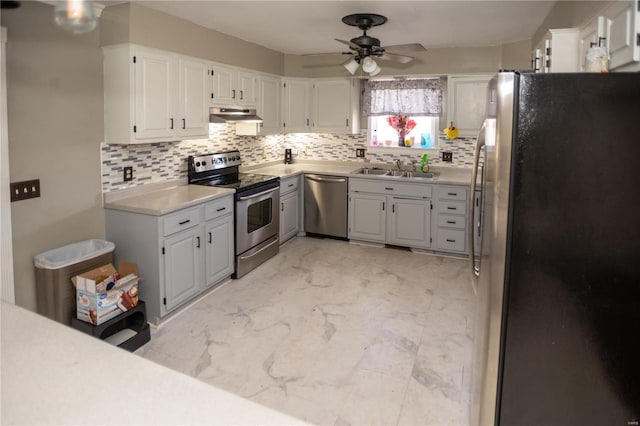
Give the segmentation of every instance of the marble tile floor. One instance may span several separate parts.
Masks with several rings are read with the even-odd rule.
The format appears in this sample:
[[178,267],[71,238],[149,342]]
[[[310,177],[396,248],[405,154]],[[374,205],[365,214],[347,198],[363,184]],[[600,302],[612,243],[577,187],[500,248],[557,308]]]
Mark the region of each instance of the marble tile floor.
[[259,403],[311,423],[324,425],[469,425],[471,351],[474,311],[474,296],[469,282],[466,260],[414,253],[400,249],[363,246],[329,239],[295,238],[282,246],[280,254],[242,278],[225,284],[152,333],[151,341],[135,352],[143,357]]

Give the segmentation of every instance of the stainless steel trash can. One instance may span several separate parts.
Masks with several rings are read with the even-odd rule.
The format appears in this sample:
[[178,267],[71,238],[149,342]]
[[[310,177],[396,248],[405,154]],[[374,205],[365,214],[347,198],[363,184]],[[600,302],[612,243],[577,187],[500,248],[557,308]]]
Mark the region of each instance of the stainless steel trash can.
[[66,325],[71,325],[71,321],[76,315],[76,291],[71,281],[72,277],[106,264],[113,263],[115,245],[111,242],[98,239],[92,239],[79,242],[44,252],[34,256],[36,279],[37,312],[42,315]]

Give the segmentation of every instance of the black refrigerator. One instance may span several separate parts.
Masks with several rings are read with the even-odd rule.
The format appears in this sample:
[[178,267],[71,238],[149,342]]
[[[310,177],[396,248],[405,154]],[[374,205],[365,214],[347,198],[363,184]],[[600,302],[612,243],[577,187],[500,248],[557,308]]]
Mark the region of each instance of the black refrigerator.
[[483,237],[479,256],[469,258],[477,301],[472,377],[471,408],[472,425],[581,425],[638,425],[640,421],[640,74],[624,73],[593,74],[589,73],[545,74],[501,72],[489,83],[488,114],[477,142],[474,174],[485,163],[473,186],[482,188],[482,204],[469,206],[470,218],[477,217],[470,231],[479,230]]

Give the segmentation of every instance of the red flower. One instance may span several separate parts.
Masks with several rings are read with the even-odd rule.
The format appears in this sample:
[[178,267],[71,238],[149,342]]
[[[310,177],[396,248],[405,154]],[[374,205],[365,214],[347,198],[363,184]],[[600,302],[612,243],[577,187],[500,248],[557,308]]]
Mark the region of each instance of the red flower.
[[409,119],[406,115],[398,114],[387,117],[388,124],[398,132],[399,136],[403,137],[411,131],[416,126],[416,122],[412,119]]

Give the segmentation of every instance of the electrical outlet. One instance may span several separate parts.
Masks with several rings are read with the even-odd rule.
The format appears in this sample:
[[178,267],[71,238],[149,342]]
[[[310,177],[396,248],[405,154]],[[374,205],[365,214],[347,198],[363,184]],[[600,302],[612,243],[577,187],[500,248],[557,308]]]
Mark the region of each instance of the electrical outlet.
[[356,148],[356,157],[359,158],[364,158],[365,156],[365,149],[361,148]]
[[124,182],[128,182],[133,180],[133,167],[129,166],[128,167],[124,167],[123,171],[124,173]]
[[40,183],[38,178],[34,180],[25,181],[19,182],[15,182],[10,184],[10,192],[11,190],[10,200],[11,202],[40,197]]
[[442,161],[445,162],[452,162],[453,157],[453,153],[451,152],[442,152]]

